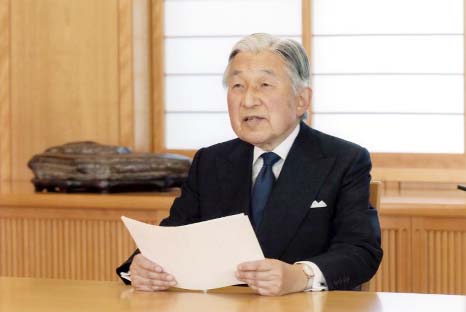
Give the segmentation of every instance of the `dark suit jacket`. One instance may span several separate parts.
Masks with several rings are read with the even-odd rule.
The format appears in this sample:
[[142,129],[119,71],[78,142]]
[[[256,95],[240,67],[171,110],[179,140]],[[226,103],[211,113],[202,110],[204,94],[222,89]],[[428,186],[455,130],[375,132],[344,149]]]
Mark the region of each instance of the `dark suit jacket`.
[[[265,257],[278,259],[288,263],[305,260],[314,262],[325,276],[329,289],[351,289],[370,279],[376,272],[382,257],[382,251],[380,245],[380,228],[376,211],[368,204],[371,163],[369,154],[366,149],[354,144],[322,133],[301,123],[301,129],[288,155],[265,208],[263,219],[256,233]],[[229,141],[199,150],[194,158],[187,181],[183,186],[181,196],[175,200],[170,212],[170,216],[160,223],[164,226],[178,226],[240,213],[249,214],[252,173],[253,146],[239,139]],[[319,208],[309,208],[314,200],[326,202],[327,207]],[[116,272],[128,272],[132,256]]]

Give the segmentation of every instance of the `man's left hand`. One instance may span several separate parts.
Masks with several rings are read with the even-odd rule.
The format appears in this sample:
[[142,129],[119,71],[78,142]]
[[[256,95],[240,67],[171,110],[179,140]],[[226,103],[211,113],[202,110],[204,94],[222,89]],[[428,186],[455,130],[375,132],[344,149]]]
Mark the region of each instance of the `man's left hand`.
[[275,259],[263,259],[265,260],[254,261],[241,263],[238,267],[236,273],[236,278],[246,283],[250,287],[261,295],[272,296],[282,295],[290,293],[303,291],[307,286],[308,279],[304,272],[299,264],[295,265],[291,265]]

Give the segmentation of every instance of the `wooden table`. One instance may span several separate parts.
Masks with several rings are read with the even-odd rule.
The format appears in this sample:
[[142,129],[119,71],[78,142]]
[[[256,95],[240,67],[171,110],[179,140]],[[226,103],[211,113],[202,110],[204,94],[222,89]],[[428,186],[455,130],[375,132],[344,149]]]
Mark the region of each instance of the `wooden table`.
[[179,290],[155,293],[137,292],[131,288],[115,282],[82,281],[23,278],[12,278],[0,277],[0,311],[14,312],[19,311],[114,311],[199,311],[208,312],[243,311],[266,312],[283,311],[323,311],[327,312],[340,311],[350,312],[354,311],[363,312],[420,311],[424,312],[435,311],[462,312],[466,311],[466,296],[412,294],[394,293],[359,292],[338,292],[300,293],[279,297],[263,297],[252,292],[249,288],[241,287],[230,287],[206,293],[183,291]]

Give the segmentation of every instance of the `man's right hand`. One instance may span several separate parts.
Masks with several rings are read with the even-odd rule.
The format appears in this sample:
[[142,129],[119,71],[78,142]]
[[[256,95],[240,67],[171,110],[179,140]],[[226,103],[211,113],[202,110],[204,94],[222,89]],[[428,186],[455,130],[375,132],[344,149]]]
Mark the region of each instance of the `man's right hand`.
[[130,267],[130,274],[132,286],[137,290],[144,291],[158,291],[165,290],[176,285],[175,277],[165,272],[161,266],[153,262],[146,258],[141,254],[139,254],[133,257],[132,263]]

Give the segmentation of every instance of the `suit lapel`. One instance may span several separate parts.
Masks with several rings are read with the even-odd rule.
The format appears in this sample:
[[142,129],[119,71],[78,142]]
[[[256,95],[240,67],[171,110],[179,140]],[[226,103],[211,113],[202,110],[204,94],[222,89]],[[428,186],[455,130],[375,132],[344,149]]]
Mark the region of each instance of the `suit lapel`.
[[336,158],[326,158],[322,153],[318,144],[313,137],[312,130],[307,126],[301,123],[301,129],[288,155],[279,177],[276,182],[266,206],[262,222],[258,230],[257,235],[265,256],[275,258],[279,258],[285,250],[309,210],[309,206],[316,197],[320,188],[331,169]]
[[241,213],[249,214],[249,207],[251,184],[253,150],[253,146],[242,141],[238,140],[239,143],[233,149],[227,153],[218,157],[216,161],[216,166],[218,177],[218,181],[221,185],[222,194],[222,207],[220,207],[223,216],[231,215]]

